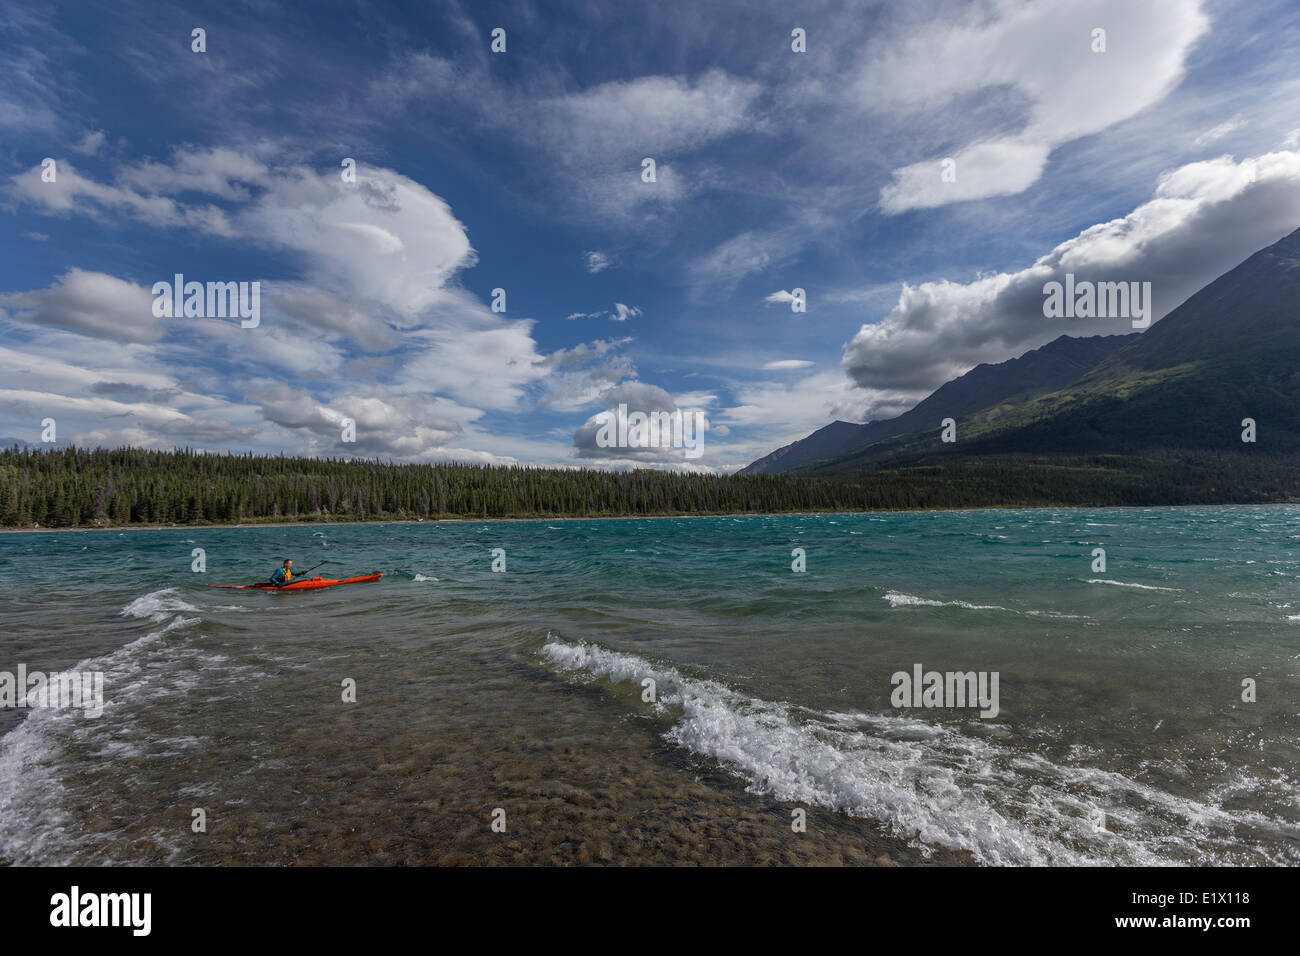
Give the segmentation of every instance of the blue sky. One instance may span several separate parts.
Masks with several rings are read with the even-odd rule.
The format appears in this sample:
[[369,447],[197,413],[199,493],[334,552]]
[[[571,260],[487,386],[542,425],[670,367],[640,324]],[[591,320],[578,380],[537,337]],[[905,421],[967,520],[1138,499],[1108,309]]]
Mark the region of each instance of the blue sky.
[[[1247,255],[1300,226],[1300,8],[1288,2],[1062,0],[1050,3],[429,3],[15,4],[0,5],[0,331],[0,435],[36,443],[45,417],[57,421],[59,442],[438,460],[732,470],[831,421],[893,417],[975,363],[1003,361],[1059,336],[1129,332],[1127,321],[1045,319],[1041,285],[1062,275],[1152,282],[1157,318]],[[708,422],[703,455],[597,447],[594,427],[619,403],[633,410],[702,411]],[[154,317],[151,287],[179,272],[188,280],[261,282],[261,325],[247,330],[231,319]],[[804,288],[808,310],[794,313],[786,299]],[[506,52],[491,52],[492,29],[505,29]],[[192,51],[192,29],[206,30],[206,53]],[[792,51],[792,29],[805,30],[807,53]],[[340,163],[356,160],[357,182],[343,182]],[[656,160],[656,182],[642,181],[643,158]],[[356,422],[356,442],[342,442],[342,420]],[[505,289],[505,312],[490,309],[496,288]],[[56,180],[42,180],[43,159],[55,160]]]

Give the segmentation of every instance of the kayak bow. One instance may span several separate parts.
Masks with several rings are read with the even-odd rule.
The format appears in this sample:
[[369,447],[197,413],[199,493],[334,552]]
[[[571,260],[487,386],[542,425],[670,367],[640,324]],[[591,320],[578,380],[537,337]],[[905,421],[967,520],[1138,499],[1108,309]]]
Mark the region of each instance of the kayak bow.
[[206,585],[213,588],[238,589],[249,589],[275,591],[298,591],[315,590],[342,585],[374,581],[379,580],[382,576],[382,572],[374,574],[339,580],[317,578],[295,582],[279,587],[267,582],[260,582],[250,585]]

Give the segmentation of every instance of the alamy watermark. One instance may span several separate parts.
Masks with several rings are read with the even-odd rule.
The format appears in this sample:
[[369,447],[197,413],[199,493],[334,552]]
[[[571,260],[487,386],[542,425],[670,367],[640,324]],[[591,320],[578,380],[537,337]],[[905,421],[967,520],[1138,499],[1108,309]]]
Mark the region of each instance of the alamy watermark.
[[175,274],[173,282],[162,281],[154,283],[151,291],[155,297],[152,310],[156,318],[184,317],[215,318],[240,317],[242,328],[256,328],[260,323],[260,281],[244,282],[186,282],[182,274]]
[[136,937],[148,936],[151,931],[152,894],[147,892],[100,893],[82,892],[78,885],[72,885],[68,893],[56,893],[50,898],[51,910],[49,921],[51,926],[58,928],[98,927],[129,928]]
[[995,718],[999,712],[999,672],[923,672],[922,664],[916,663],[912,672],[898,671],[891,676],[891,704],[896,708],[922,707],[927,708],[952,708],[979,707],[981,718]]
[[1065,282],[1050,281],[1043,285],[1044,296],[1043,313],[1046,318],[1131,318],[1133,329],[1147,329],[1151,323],[1152,303],[1151,282],[1093,282],[1089,280],[1076,281],[1073,273],[1066,273]]
[[25,664],[19,664],[16,672],[0,671],[0,707],[65,709],[70,708],[84,709],[86,717],[96,718],[102,716],[104,701],[104,675],[102,671],[88,672],[75,671],[57,672],[28,671]]
[[688,459],[698,458],[703,454],[704,434],[708,424],[705,415],[702,411],[684,413],[680,410],[644,412],[640,411],[628,412],[627,405],[621,403],[614,412],[606,412],[596,435],[596,444],[602,448],[684,448],[684,457]]

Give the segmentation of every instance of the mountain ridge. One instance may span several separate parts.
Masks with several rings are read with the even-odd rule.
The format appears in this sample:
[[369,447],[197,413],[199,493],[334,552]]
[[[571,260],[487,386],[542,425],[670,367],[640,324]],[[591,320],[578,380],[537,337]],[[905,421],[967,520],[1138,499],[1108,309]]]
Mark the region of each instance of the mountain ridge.
[[1117,335],[1073,336],[1064,334],[1044,345],[999,363],[981,363],[962,375],[945,383],[909,410],[894,418],[860,424],[836,421],[795,442],[778,449],[742,469],[737,474],[769,474],[782,473],[852,453],[871,444],[925,427],[937,428],[943,418],[967,415],[1011,400],[1024,393],[1053,390],[1077,380],[1141,333]]
[[[956,443],[941,443],[937,421],[909,433],[898,433],[834,458],[791,469],[801,475],[828,475],[923,461],[937,463],[995,455],[1139,455],[1158,451],[1292,456],[1300,447],[1300,232],[1299,228],[1207,284],[1146,331],[1128,341],[1071,383],[975,411],[958,422]],[[1242,441],[1247,419],[1256,422],[1255,441]]]

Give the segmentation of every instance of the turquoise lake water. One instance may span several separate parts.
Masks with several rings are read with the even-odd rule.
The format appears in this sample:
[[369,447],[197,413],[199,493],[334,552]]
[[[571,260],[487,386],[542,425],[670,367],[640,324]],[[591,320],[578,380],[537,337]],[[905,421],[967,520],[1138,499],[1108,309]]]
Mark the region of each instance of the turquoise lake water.
[[[102,671],[104,714],[38,707],[0,710],[0,859],[14,863],[373,863],[1300,864],[1300,507],[1014,510],[922,513],[142,530],[0,535],[0,671]],[[997,716],[969,707],[894,707],[892,675],[922,670],[998,675]],[[291,595],[206,588],[267,578],[285,556],[330,578],[383,571],[378,582]],[[205,549],[206,573],[191,571],[192,549]],[[495,548],[504,549],[505,572],[492,571]],[[1094,570],[1094,548],[1105,549],[1106,570]],[[345,680],[355,682],[356,703],[343,701]],[[801,548],[807,570],[791,570]]]

